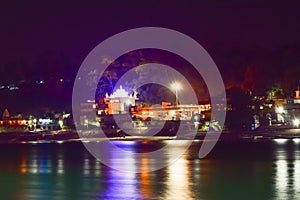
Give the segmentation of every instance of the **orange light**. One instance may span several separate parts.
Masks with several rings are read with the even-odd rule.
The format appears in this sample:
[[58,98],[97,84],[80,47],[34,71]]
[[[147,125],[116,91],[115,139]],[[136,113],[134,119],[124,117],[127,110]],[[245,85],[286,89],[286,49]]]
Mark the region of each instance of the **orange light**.
[[21,167],[20,165],[21,170],[20,168],[21,173],[25,174],[26,172],[27,174],[27,165],[25,160],[22,160]]

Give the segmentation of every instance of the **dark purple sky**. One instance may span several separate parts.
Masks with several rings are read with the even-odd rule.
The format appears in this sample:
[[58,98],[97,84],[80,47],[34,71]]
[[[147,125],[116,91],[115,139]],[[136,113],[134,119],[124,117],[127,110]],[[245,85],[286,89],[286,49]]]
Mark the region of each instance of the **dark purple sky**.
[[3,0],[1,4],[1,12],[0,67],[4,68],[9,64],[20,62],[28,64],[33,63],[41,57],[47,61],[51,62],[61,56],[65,56],[77,65],[93,47],[108,37],[121,31],[132,28],[147,26],[158,26],[170,28],[180,31],[193,37],[201,44],[208,47],[218,44],[228,46],[246,47],[255,44],[260,46],[273,48],[282,45],[300,43],[300,28],[299,24],[300,14],[300,5],[289,1],[278,3],[274,1],[258,1],[250,3],[243,1],[193,1],[197,3],[177,3],[170,1],[95,1],[90,3],[75,1],[62,2],[58,1],[25,1]]
[[[295,1],[286,1],[279,3],[272,1],[194,1],[177,3],[173,1],[160,1],[156,0],[134,1],[121,0],[117,1],[110,0],[106,1],[101,0],[95,1],[29,1],[3,0],[0,4],[0,23],[1,27],[0,48],[0,84],[22,79],[33,79],[54,77],[56,78],[61,76],[72,79],[84,58],[94,47],[107,38],[115,34],[128,29],[147,26],[155,26],[175,29],[192,37],[206,48],[221,69],[221,73],[226,73],[228,65],[227,60],[235,60],[238,64],[235,53],[242,50],[246,55],[249,49],[251,55],[258,48],[275,51],[285,46],[300,45],[300,4]],[[241,76],[237,73],[236,78]],[[246,60],[240,63],[245,64]]]

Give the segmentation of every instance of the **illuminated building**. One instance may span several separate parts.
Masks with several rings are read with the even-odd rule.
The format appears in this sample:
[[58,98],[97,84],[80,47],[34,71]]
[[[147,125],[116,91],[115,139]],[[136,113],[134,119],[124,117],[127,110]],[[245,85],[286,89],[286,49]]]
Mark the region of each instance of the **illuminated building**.
[[[121,114],[125,114],[129,112],[130,107],[135,105],[135,101],[137,100],[136,94],[131,95],[120,86],[114,93],[110,95],[106,94],[105,98],[101,99],[98,99],[98,104],[93,100],[88,100],[85,102],[80,104],[80,125],[88,127],[90,125],[100,126],[99,125],[99,120],[100,120],[99,116],[104,115]],[[96,118],[94,113],[98,115]]]
[[137,107],[137,111],[133,113],[132,114],[138,117],[145,119],[149,118],[157,120],[191,120],[192,116],[196,115],[194,114],[199,114],[203,111],[208,111],[212,110],[210,104],[200,105],[184,105],[172,106],[170,103],[166,102],[162,102],[162,106],[155,106]]
[[[110,95],[106,94],[105,98],[98,100],[97,114],[102,120],[100,121],[104,121],[101,116],[105,117],[106,115],[121,114],[125,114],[130,113],[132,117],[145,120],[149,119],[156,120],[191,120],[194,115],[203,113],[211,110],[211,104],[195,105],[173,105],[169,102],[164,102],[160,105],[147,106],[143,105],[136,105],[136,99],[137,101],[136,93],[131,95],[125,90],[120,86],[114,93]],[[206,117],[201,115],[202,118]]]
[[95,101],[96,100],[87,100],[86,102],[82,103],[80,103],[80,115],[79,124],[83,126],[88,126],[89,124],[93,124],[97,125],[98,124],[97,121],[98,121],[95,116],[96,108],[97,107]]
[[[130,105],[131,106],[135,106],[135,101],[137,100],[136,93],[132,95],[129,95],[128,92],[123,89],[121,85],[120,88],[116,90],[113,94],[109,95],[107,93],[104,99],[104,103],[108,106],[107,107],[105,110],[105,114],[125,114],[129,112]],[[102,111],[100,110],[99,109],[98,114],[101,114]]]

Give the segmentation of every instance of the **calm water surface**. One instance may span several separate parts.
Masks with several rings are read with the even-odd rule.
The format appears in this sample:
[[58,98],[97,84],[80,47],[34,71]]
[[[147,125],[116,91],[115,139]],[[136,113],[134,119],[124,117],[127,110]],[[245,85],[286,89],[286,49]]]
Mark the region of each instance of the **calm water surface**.
[[[300,140],[293,140],[281,140],[250,142],[228,142],[218,143],[212,152],[205,159],[199,160],[197,156],[201,142],[194,142],[189,150],[176,162],[172,165],[154,172],[136,174],[119,172],[104,165],[91,156],[80,142],[29,144],[0,144],[0,199],[136,199],[300,199]],[[126,148],[133,151],[143,148],[156,148],[163,145],[164,141],[149,142],[145,144],[137,141],[121,141],[122,145]],[[149,165],[150,161],[146,159],[138,160],[131,160],[127,158],[117,158],[111,157],[111,164],[125,164],[133,166],[137,163],[146,169]]]

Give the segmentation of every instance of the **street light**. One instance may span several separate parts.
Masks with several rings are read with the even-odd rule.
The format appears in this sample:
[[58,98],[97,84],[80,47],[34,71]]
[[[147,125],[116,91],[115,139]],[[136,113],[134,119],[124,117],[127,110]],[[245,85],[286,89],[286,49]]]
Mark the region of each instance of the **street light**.
[[175,91],[176,101],[176,108],[178,105],[178,90],[182,88],[181,87],[180,83],[176,82],[175,82],[171,84],[171,89]]
[[276,108],[276,112],[279,114],[281,114],[285,112],[284,108],[281,106],[280,106]]
[[295,127],[299,127],[300,123],[300,120],[299,119],[295,119],[293,120],[293,124]]

